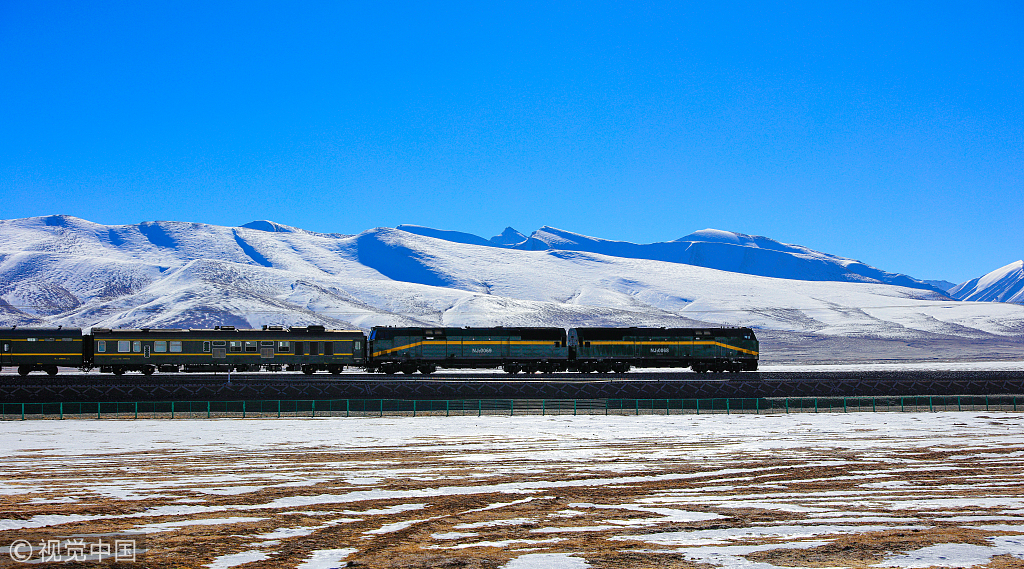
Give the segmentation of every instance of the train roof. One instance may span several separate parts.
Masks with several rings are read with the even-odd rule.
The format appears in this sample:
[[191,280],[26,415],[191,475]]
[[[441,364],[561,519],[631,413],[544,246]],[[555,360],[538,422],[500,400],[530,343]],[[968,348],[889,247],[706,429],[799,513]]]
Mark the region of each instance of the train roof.
[[10,338],[15,338],[43,336],[82,336],[82,328],[45,327],[47,328],[21,327],[7,327],[5,328],[0,328],[0,336]]
[[370,338],[379,339],[385,339],[400,336],[439,336],[454,337],[477,336],[516,336],[526,339],[564,339],[567,333],[563,328],[555,327],[465,327],[461,328],[453,327],[373,327]]

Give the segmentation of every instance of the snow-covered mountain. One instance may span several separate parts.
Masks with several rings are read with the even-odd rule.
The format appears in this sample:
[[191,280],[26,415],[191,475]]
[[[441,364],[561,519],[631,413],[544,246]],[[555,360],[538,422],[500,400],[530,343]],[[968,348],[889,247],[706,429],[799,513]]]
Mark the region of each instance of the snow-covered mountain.
[[[902,347],[945,342],[957,347],[973,342],[1001,342],[1016,346],[1024,332],[1024,305],[957,302],[932,289],[867,282],[786,279],[733,272],[682,263],[555,248],[536,250],[454,241],[448,233],[375,228],[356,235],[322,234],[263,221],[234,228],[182,222],[152,222],[108,227],[65,215],[0,221],[0,324],[48,324],[87,327],[205,327],[222,324],[249,327],[271,324],[323,323],[330,326],[368,328],[375,325],[586,325],[685,326],[700,322],[757,327],[761,336],[831,355],[855,339],[894,341]],[[527,240],[541,241],[537,232]]]
[[948,291],[951,296],[959,300],[997,302],[1024,304],[1024,260],[1018,260],[985,275],[960,284]]
[[471,234],[425,228],[420,226],[400,225],[398,229],[421,235],[462,243],[503,247],[534,251],[552,250],[581,251],[623,258],[656,260],[712,268],[732,272],[780,278],[819,281],[835,281],[881,283],[944,292],[931,284],[900,274],[886,272],[857,261],[816,251],[797,245],[785,244],[768,238],[712,229],[698,231],[674,241],[645,244],[600,239],[545,226],[527,237],[510,227],[489,241]]

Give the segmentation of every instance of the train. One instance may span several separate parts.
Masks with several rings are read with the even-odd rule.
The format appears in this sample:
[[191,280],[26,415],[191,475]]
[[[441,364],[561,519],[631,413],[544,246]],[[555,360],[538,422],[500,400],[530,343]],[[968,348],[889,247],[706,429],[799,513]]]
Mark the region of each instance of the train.
[[507,374],[571,372],[590,373],[624,373],[633,368],[689,368],[698,373],[757,371],[760,345],[751,327],[717,328],[582,327],[567,329],[555,327],[373,327],[368,334],[358,330],[334,330],[318,325],[284,327],[267,325],[259,329],[237,329],[232,326],[218,326],[211,329],[120,329],[92,328],[89,333],[77,328],[0,328],[0,369],[13,366],[22,377],[36,370],[56,376],[61,366],[121,375],[131,371],[141,373],[294,371],[339,374],[347,367],[374,373],[432,374],[439,369],[503,369]]

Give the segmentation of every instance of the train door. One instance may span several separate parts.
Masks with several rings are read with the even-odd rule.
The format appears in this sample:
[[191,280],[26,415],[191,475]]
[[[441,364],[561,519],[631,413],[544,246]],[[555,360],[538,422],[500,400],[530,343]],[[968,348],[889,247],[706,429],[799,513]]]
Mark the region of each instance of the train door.
[[12,341],[4,339],[6,340],[0,340],[0,366],[5,365],[13,365],[12,346]]
[[149,345],[145,345],[143,350],[144,358],[150,358],[150,351],[151,349]]

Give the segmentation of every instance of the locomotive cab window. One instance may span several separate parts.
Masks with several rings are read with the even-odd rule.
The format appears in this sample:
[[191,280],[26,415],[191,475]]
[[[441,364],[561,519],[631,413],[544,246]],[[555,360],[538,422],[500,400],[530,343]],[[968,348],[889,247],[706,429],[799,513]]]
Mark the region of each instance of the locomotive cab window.
[[[96,352],[103,353],[107,352],[106,351],[106,341],[102,340],[100,340],[96,342]],[[5,348],[7,347],[5,344]]]
[[154,341],[153,346],[153,351],[156,353],[163,353],[167,351],[167,345],[166,341]]

